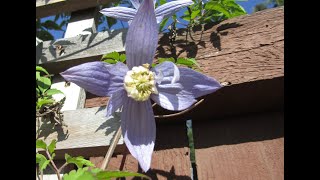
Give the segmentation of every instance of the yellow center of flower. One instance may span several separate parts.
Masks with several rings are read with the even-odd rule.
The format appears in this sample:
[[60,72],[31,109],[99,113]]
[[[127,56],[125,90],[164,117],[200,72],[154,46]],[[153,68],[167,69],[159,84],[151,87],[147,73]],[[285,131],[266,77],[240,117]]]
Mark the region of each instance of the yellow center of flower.
[[155,74],[149,70],[149,64],[144,64],[141,66],[133,67],[131,71],[128,71],[124,79],[124,88],[126,89],[128,96],[132,98],[137,101],[145,101],[150,97],[151,93],[158,94],[158,92],[155,85]]

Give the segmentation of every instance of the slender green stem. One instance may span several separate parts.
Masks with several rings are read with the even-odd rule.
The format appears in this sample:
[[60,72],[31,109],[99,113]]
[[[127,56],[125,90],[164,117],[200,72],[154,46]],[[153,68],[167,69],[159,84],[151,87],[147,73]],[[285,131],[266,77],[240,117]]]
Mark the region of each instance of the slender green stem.
[[58,179],[59,180],[61,180],[60,174],[58,169],[53,161],[51,156],[48,150],[46,150],[46,153],[52,165],[53,169],[57,175]]
[[67,167],[68,163],[66,161],[58,170],[59,174],[63,168],[65,168],[66,165]]

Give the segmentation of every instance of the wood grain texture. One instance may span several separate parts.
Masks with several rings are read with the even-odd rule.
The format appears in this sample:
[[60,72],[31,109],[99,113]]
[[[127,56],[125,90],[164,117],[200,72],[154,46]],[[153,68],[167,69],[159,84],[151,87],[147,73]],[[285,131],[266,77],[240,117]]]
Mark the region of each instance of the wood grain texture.
[[[191,167],[189,153],[188,142],[186,132],[186,127],[184,122],[180,122],[169,126],[161,124],[157,124],[157,137],[155,145],[155,150],[152,156],[151,168],[146,174],[153,179],[165,180],[168,179],[182,179],[191,180],[191,173],[190,169]],[[127,149],[120,154],[116,154],[112,157],[110,162],[106,170],[121,170],[137,172],[143,173],[138,164],[138,161],[131,155]],[[90,159],[96,166],[100,166],[103,160],[103,157],[91,157]],[[130,179],[140,179],[138,178],[127,178]]]
[[[57,126],[53,127],[52,123],[43,123],[41,126],[39,138],[44,140],[48,145],[53,139],[57,139],[56,150],[72,150],[77,151],[76,149],[84,148],[97,147],[105,147],[109,146],[113,138],[116,131],[120,125],[119,115],[115,115],[110,117],[105,117],[106,111],[105,107],[97,107],[95,108],[90,108],[67,111],[63,111],[63,122],[68,126]],[[118,144],[123,146],[123,139],[121,138]],[[105,148],[105,152],[107,152],[107,148]]]
[[[155,60],[159,57],[194,57],[198,62],[203,72],[222,81],[229,81],[233,83],[238,83],[242,79],[259,80],[261,75],[264,74],[270,78],[282,76],[283,72],[284,22],[283,18],[284,12],[284,7],[279,7],[258,12],[251,15],[247,15],[234,18],[227,20],[215,25],[211,24],[206,26],[203,32],[197,26],[186,41],[185,34],[185,30],[178,30],[178,35],[174,44],[176,49],[170,50],[168,34],[161,34],[159,38],[159,44],[155,58]],[[47,41],[43,42],[42,47],[38,49],[37,55],[36,64],[40,64],[52,73],[59,73],[73,66],[86,62],[100,60],[103,54],[114,51],[123,53],[127,29],[108,32],[103,32],[81,37],[67,38],[72,44],[67,45],[65,54],[61,56],[57,56],[53,45],[54,41]]]
[[40,18],[61,13],[66,13],[80,10],[98,6],[101,4],[105,4],[113,1],[111,0],[36,0],[36,18]]
[[193,120],[193,129],[196,154],[197,173],[199,180],[208,179],[228,180],[232,179],[277,180],[284,179],[284,141],[283,118],[283,112],[256,114],[247,115],[247,116],[222,119],[213,119],[210,121],[202,122]]

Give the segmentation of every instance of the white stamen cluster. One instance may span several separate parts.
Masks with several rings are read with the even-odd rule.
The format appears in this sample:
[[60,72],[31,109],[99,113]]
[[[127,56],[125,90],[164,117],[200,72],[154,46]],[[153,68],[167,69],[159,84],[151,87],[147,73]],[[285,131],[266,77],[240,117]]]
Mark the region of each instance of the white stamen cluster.
[[151,71],[149,69],[149,64],[144,64],[141,66],[137,66],[132,68],[132,70],[128,71],[124,79],[124,88],[126,89],[128,96],[132,98],[137,101],[145,101],[150,97],[151,93],[158,94],[158,92],[155,85],[156,81],[155,80],[155,74]]

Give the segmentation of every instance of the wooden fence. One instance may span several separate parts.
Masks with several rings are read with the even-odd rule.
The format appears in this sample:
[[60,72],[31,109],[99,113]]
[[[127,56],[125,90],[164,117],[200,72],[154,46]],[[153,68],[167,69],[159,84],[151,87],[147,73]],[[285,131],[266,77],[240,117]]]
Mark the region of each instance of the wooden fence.
[[[179,30],[175,43],[175,50],[170,49],[168,34],[160,34],[156,57],[194,57],[199,64],[203,73],[228,84],[217,92],[204,97],[205,101],[188,113],[172,118],[157,118],[157,133],[151,168],[147,174],[154,179],[197,179],[201,180],[212,179],[222,180],[239,179],[284,179],[284,169],[283,93],[284,67],[284,7],[279,7],[258,12],[251,15],[240,16],[214,25],[206,25],[203,32],[197,26],[187,39],[185,30]],[[101,164],[116,130],[119,126],[119,117],[113,117],[106,119],[105,114],[105,108],[108,98],[104,97],[97,97],[86,93],[87,97],[81,106],[74,110],[64,111],[64,120],[68,127],[52,129],[44,128],[41,136],[48,143],[54,138],[58,139],[56,156],[58,160],[64,158],[64,152],[74,156],[81,155],[89,159],[98,166]],[[70,67],[86,62],[99,60],[103,54],[114,51],[123,52],[126,33],[126,29],[75,36],[56,41],[46,41],[37,46],[37,55],[36,63],[44,67],[51,73],[57,74]],[[58,13],[72,11],[78,11],[97,6],[97,0],[80,1],[76,0],[37,0],[37,18]],[[141,172],[137,161],[130,155],[121,138],[107,169],[112,170],[124,170]],[[196,162],[192,164],[190,160],[190,151],[185,122],[192,118],[193,132]],[[60,56],[55,49],[55,45],[64,43],[65,53]],[[155,106],[155,114],[167,114],[171,112]],[[103,4],[109,0],[98,2]]]

